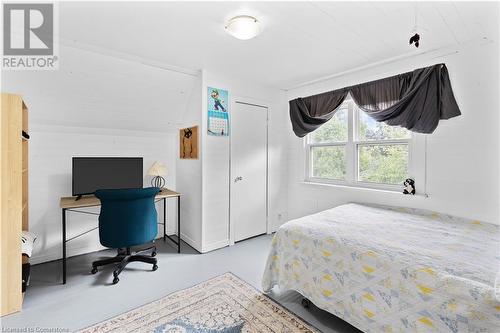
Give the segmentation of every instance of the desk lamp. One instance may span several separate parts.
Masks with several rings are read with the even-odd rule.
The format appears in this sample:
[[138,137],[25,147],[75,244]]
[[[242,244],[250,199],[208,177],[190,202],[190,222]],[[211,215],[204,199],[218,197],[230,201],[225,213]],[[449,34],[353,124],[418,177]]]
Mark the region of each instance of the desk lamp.
[[151,167],[146,175],[153,176],[153,177],[150,184],[154,187],[163,188],[165,184],[165,179],[162,177],[167,175],[167,170],[163,163],[156,161]]

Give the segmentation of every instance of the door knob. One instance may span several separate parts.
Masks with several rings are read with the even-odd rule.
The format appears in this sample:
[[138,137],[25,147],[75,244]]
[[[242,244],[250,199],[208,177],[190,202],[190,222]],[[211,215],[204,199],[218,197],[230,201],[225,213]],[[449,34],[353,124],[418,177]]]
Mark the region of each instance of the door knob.
[[235,183],[242,180],[243,178],[240,176],[239,176],[235,178],[234,181]]

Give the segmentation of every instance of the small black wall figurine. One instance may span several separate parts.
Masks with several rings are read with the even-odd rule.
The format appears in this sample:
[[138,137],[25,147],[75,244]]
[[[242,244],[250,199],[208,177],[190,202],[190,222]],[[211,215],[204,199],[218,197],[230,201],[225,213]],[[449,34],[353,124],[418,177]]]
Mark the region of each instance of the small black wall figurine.
[[404,181],[404,188],[403,193],[405,194],[409,194],[414,195],[415,193],[415,182],[414,180],[409,178]]
[[410,38],[409,42],[410,46],[412,44],[414,44],[417,49],[419,46],[420,39],[420,35],[417,33],[416,33]]

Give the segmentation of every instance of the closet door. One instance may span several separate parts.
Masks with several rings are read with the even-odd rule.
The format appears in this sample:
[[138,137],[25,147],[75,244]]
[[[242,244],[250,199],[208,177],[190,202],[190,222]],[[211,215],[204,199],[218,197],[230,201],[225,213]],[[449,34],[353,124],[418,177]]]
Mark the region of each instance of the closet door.
[[258,235],[266,233],[267,229],[267,114],[268,108],[236,102],[231,113],[231,127],[230,131],[231,143],[231,156],[230,223],[235,242]]

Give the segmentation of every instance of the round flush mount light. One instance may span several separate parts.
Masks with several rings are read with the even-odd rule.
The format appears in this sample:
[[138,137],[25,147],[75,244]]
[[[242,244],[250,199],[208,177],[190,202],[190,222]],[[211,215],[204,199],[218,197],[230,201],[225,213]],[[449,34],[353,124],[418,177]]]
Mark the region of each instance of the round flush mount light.
[[236,38],[242,40],[247,40],[256,37],[260,32],[260,26],[258,20],[254,17],[246,15],[242,15],[231,18],[225,26],[226,31],[231,35]]

